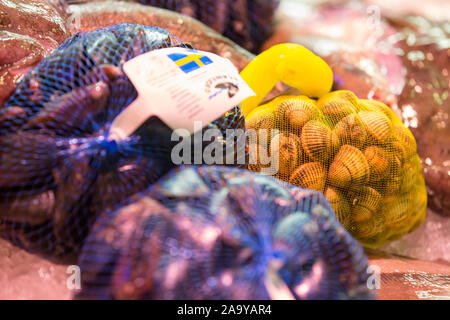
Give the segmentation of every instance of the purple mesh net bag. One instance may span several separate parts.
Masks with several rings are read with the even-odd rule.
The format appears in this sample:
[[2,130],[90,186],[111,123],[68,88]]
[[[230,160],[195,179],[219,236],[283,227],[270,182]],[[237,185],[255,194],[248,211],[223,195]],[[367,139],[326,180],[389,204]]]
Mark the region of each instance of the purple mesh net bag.
[[[275,25],[274,20],[275,12],[279,5],[280,0],[251,0],[237,1],[189,0],[128,0],[131,2],[135,2],[151,6],[175,11],[194,18],[202,22],[231,40],[248,50],[255,53],[259,52],[264,42],[272,35]],[[90,0],[68,0],[68,4],[80,4],[90,2]]]
[[[170,157],[172,147],[176,142],[171,141],[172,130],[156,117],[149,118],[128,138],[119,142],[107,139],[112,120],[137,97],[137,92],[122,70],[123,63],[141,54],[155,49],[178,46],[191,47],[177,39],[164,29],[133,24],[118,24],[87,33],[76,34],[69,38],[56,50],[25,76],[0,112],[0,235],[26,250],[51,258],[61,259],[75,256],[97,214],[147,187],[175,166]],[[245,129],[245,120],[238,105],[202,130],[214,127],[224,133],[226,129]],[[221,142],[224,149],[237,147],[225,139]],[[236,136],[226,137],[235,140]]]
[[115,209],[105,211],[99,216],[83,246],[78,263],[81,271],[81,292],[77,295],[78,299],[328,299],[369,299],[375,297],[367,286],[367,259],[362,248],[345,230],[335,217],[329,204],[321,193],[292,186],[270,177],[237,168],[210,166],[181,166],[172,171],[147,190],[128,199]]

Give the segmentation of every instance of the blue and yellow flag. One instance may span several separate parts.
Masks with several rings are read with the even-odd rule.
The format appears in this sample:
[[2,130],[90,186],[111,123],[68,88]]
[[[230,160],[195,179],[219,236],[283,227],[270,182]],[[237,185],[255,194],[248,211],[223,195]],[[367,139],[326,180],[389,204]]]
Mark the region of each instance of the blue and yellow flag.
[[192,54],[176,53],[169,54],[168,57],[177,64],[184,73],[188,73],[201,67],[209,64],[213,62],[210,58],[204,55],[198,54],[194,50]]

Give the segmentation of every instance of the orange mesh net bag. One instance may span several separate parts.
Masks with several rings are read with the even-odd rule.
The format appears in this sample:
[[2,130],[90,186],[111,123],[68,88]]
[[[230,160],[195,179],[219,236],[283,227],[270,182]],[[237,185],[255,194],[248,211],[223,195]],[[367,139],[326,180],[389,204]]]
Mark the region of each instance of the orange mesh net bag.
[[322,94],[316,100],[304,95],[283,95],[251,110],[247,107],[246,119],[249,138],[249,147],[250,155],[248,168],[252,171],[275,175],[279,179],[301,187],[323,192],[330,203],[337,217],[346,229],[366,247],[379,247],[388,240],[394,240],[415,229],[424,221],[426,213],[427,196],[415,139],[411,133],[389,107],[378,101],[360,99],[350,91],[341,90]]

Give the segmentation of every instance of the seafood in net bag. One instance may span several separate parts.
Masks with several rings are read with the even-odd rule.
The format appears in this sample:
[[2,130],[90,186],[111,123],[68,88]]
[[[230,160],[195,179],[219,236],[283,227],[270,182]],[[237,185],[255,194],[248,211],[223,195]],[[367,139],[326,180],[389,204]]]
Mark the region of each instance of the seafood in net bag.
[[68,20],[69,30],[72,34],[78,32],[92,31],[101,27],[124,22],[145,25],[153,25],[161,27],[167,30],[180,39],[190,44],[197,49],[204,51],[211,52],[231,60],[236,67],[241,71],[254,56],[249,52],[232,41],[201,22],[188,16],[164,9],[143,5],[137,3],[102,1],[69,5],[71,15]]
[[[171,160],[171,149],[176,142],[171,140],[172,130],[157,117],[150,117],[126,139],[118,141],[108,139],[108,131],[112,122],[120,112],[136,99],[137,92],[122,70],[122,64],[139,55],[155,49],[178,46],[187,47],[164,29],[133,24],[119,24],[87,33],[74,34],[26,76],[0,112],[0,234],[17,245],[49,257],[61,258],[77,252],[96,214],[135,193],[144,189],[175,166]],[[223,132],[230,128],[244,128],[244,119],[237,106],[204,128],[216,128]],[[226,138],[220,143],[224,150],[235,147]]]
[[[283,60],[276,65],[282,45],[268,50],[255,59],[242,73],[243,77],[256,92],[266,92],[259,89],[272,80],[262,79],[260,65],[274,53],[274,77],[299,79],[297,88],[301,92],[319,99],[314,99],[304,95],[282,95],[263,105],[256,107],[259,101],[249,99],[242,102],[246,115],[247,127],[256,133],[248,146],[251,151],[249,169],[253,171],[260,171],[267,167],[267,158],[276,164],[278,178],[295,185],[316,190],[324,193],[339,220],[354,237],[367,247],[378,247],[388,240],[396,239],[415,229],[424,221],[426,213],[427,196],[415,139],[397,116],[385,105],[379,101],[359,99],[351,91],[343,90],[326,93],[330,87],[328,82],[322,81],[310,85],[307,80],[316,81],[308,75],[312,70],[303,71],[301,67],[294,64],[281,73]],[[317,93],[309,95],[306,86],[315,87]],[[286,55],[296,55],[303,50],[289,52],[289,45]],[[318,64],[317,68],[323,75],[323,65]]]
[[[425,6],[419,1],[402,1],[370,0],[365,2],[347,1],[332,1],[308,2],[292,0],[284,0],[277,14],[277,19],[281,22],[272,38],[263,46],[267,48],[272,44],[292,41],[305,46],[324,58],[333,70],[335,79],[333,88],[337,90],[343,89],[352,91],[360,98],[379,100],[391,107],[416,138],[428,195],[428,208],[441,215],[450,217],[450,164],[449,160],[450,136],[450,128],[447,124],[450,111],[448,89],[450,85],[449,63],[450,55],[450,28],[448,28],[450,1],[428,1]],[[378,15],[376,19],[372,19],[373,15]]]
[[[110,3],[103,7],[103,10],[108,10],[107,6],[112,7],[120,6],[127,7],[131,10],[140,8],[131,2],[140,3],[149,7],[168,9],[196,19],[248,50],[255,53],[259,51],[262,44],[272,33],[274,28],[274,13],[279,4],[279,0],[246,0],[237,2],[233,1],[189,0],[177,0],[173,1],[159,0],[130,0],[126,1],[119,1],[115,4]],[[81,0],[69,0],[68,3],[76,5],[92,2],[97,6],[103,6],[104,0],[97,1]],[[153,14],[159,14],[156,10]]]
[[253,173],[243,169],[211,166],[177,167],[146,191],[133,196],[113,210],[104,211],[96,221],[83,247],[78,263],[83,275],[79,299],[366,299],[375,297],[367,285],[367,259],[362,248],[345,230],[333,215],[330,207],[324,196],[318,192],[287,185],[271,177]]

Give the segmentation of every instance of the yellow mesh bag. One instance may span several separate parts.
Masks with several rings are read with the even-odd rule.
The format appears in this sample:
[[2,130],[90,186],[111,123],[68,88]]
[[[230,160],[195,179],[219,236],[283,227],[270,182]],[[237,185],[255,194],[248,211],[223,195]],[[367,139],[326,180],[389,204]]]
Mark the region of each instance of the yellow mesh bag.
[[303,95],[284,95],[254,109],[246,115],[247,127],[256,131],[254,138],[250,134],[249,145],[250,150],[249,169],[253,171],[261,171],[271,166],[277,168],[275,176],[282,180],[298,186],[323,192],[334,210],[336,215],[347,230],[366,247],[380,247],[385,241],[396,239],[418,227],[425,218],[426,212],[427,196],[415,139],[411,133],[394,113],[382,102],[359,99],[350,91],[342,90],[326,93],[316,100]]

